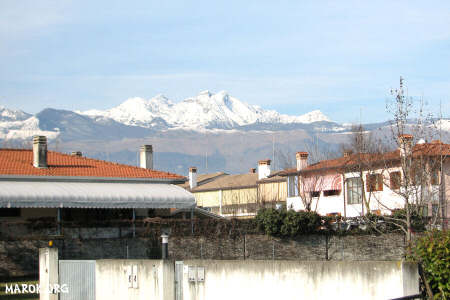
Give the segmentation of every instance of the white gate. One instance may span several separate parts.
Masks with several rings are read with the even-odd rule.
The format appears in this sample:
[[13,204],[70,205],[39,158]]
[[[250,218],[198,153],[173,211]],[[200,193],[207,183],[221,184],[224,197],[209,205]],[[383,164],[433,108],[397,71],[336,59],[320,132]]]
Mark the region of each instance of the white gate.
[[60,293],[60,300],[95,300],[95,260],[59,260],[59,284],[61,285],[66,284],[68,291],[67,293]]

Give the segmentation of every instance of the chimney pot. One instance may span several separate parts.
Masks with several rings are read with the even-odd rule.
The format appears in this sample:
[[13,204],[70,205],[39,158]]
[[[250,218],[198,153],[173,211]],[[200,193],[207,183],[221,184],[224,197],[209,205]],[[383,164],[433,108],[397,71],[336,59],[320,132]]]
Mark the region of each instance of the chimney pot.
[[296,153],[297,171],[299,171],[307,167],[308,164],[307,161],[309,155],[308,152],[301,151]]
[[195,167],[190,167],[189,170],[189,185],[190,189],[197,187],[197,168]]
[[353,154],[353,150],[349,149],[345,149],[343,152],[343,157],[348,157],[352,155]]
[[401,158],[402,157],[406,157],[406,155],[410,154],[412,150],[412,146],[413,136],[409,134],[403,134],[398,136],[398,144]]
[[37,168],[46,168],[48,167],[47,160],[47,140],[46,136],[34,136],[33,139],[33,166]]
[[144,145],[140,147],[140,167],[142,168],[149,169],[153,169],[153,149],[152,145]]
[[262,160],[258,161],[258,180],[260,180],[266,178],[270,175],[271,171],[270,168],[271,160],[269,159],[265,159],[267,160]]
[[80,151],[75,151],[71,152],[72,157],[73,156],[76,156],[81,157],[82,156],[82,152]]

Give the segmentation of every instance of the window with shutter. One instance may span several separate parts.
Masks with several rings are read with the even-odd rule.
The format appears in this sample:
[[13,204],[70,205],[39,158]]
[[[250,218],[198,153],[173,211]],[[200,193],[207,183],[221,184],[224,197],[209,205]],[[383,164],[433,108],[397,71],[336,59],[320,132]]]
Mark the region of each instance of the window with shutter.
[[367,174],[366,179],[366,188],[368,192],[381,191],[383,190],[383,179],[382,174]]
[[401,181],[401,174],[399,171],[395,171],[390,173],[390,187],[392,190],[396,190],[400,189]]

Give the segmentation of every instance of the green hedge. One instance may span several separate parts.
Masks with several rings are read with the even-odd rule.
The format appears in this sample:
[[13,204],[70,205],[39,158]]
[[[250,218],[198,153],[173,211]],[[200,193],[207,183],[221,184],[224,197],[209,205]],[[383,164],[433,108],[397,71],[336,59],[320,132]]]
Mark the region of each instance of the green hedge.
[[258,229],[269,235],[276,236],[287,236],[294,237],[298,235],[318,232],[322,222],[322,218],[317,213],[304,211],[296,212],[292,210],[286,211],[287,210],[265,209],[260,209],[255,219]]
[[450,299],[450,231],[439,231],[435,230],[427,233],[422,237],[417,240],[412,250],[413,259],[421,263],[434,294],[434,299]]

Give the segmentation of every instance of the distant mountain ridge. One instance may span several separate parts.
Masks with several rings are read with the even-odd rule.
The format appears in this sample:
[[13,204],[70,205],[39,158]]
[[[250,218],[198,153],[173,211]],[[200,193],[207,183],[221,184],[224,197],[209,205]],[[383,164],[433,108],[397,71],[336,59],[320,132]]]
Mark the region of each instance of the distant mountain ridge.
[[116,121],[127,125],[151,128],[165,124],[167,127],[181,129],[189,129],[193,130],[201,128],[218,129],[230,129],[259,123],[270,124],[307,124],[317,122],[331,122],[331,120],[320,111],[316,110],[300,116],[292,116],[279,113],[273,110],[265,110],[258,106],[248,104],[233,97],[224,91],[214,94],[208,91],[202,91],[197,96],[188,98],[178,103],[173,102],[163,95],[158,95],[148,100],[141,98],[130,98],[118,106],[104,111],[96,110],[90,110],[78,113],[94,117],[102,116],[110,118]]
[[[208,91],[204,91],[195,96],[176,103],[161,94],[147,100],[142,98],[131,98],[116,107],[104,111],[92,110],[84,112],[47,108],[34,115],[0,106],[0,147],[10,147],[31,148],[32,135],[46,135],[49,141],[49,149],[63,152],[82,151],[85,156],[134,165],[138,165],[138,150],[141,145],[152,144],[155,150],[154,157],[155,168],[185,175],[190,166],[198,166],[198,172],[208,172],[225,171],[231,173],[247,172],[249,168],[255,168],[258,160],[270,158],[274,170],[289,166],[295,166],[295,152],[313,149],[327,153],[338,152],[342,144],[348,141],[351,124],[340,124],[333,122],[319,111],[315,111],[299,116],[290,116],[245,103],[223,92],[213,94]],[[364,128],[380,138],[387,138],[391,133],[389,122],[364,124]],[[446,142],[450,142],[450,119],[443,119],[435,122],[431,129],[442,129],[442,135],[434,135]]]

